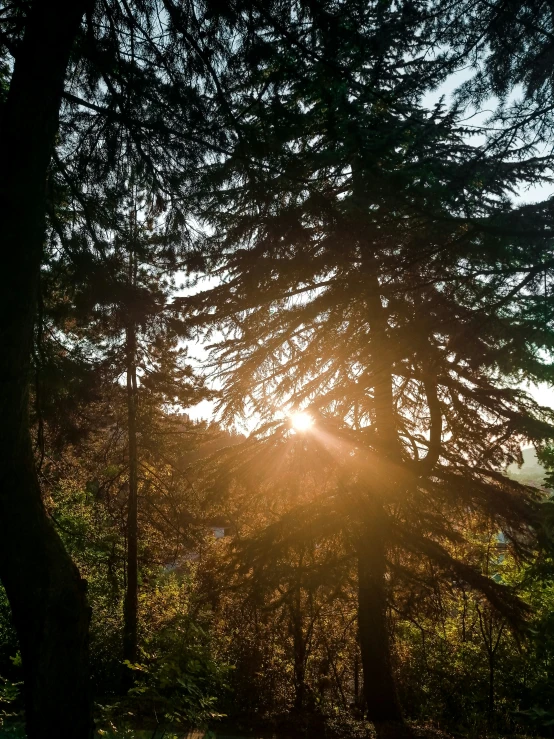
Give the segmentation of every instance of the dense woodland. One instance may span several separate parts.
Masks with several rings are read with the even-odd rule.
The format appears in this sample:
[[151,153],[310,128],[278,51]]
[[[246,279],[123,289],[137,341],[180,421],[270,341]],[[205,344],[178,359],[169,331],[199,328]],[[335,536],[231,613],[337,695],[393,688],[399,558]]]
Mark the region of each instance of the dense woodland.
[[[0,0],[0,236],[3,252],[0,331],[0,735],[84,739],[100,736],[180,736],[191,728],[244,736],[359,738],[554,736],[554,410],[537,402],[533,388],[554,386],[554,7],[542,0]],[[543,465],[532,478],[520,467],[525,452]]]

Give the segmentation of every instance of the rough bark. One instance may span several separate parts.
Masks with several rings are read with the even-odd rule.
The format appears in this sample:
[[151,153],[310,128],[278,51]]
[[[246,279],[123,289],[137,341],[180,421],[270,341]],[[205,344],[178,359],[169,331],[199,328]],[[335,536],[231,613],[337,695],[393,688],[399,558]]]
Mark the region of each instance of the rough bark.
[[28,12],[24,36],[18,50],[8,96],[3,108],[0,129],[0,216],[4,271],[0,302],[0,442],[3,457],[0,467],[0,576],[10,603],[22,653],[27,731],[28,737],[91,738],[93,729],[88,683],[88,634],[89,610],[86,603],[85,586],[51,523],[43,505],[33,457],[28,418],[30,363],[44,236],[46,175],[58,127],[58,114],[70,52],[83,14],[90,3],[85,0],[34,0]]

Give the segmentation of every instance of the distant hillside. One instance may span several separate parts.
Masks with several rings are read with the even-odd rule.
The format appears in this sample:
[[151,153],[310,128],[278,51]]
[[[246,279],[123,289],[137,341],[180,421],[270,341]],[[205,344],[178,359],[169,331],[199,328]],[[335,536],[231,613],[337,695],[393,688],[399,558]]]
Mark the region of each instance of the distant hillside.
[[524,462],[520,468],[515,464],[509,465],[506,472],[509,477],[522,483],[532,485],[538,487],[543,487],[544,483],[545,471],[543,467],[538,461],[534,448],[527,448],[522,451]]

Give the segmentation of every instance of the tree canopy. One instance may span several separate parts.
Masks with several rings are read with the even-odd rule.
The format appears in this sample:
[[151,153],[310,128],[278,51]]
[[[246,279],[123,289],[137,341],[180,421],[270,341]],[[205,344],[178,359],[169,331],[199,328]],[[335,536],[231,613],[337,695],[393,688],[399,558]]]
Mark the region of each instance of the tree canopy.
[[[0,503],[0,577],[8,600],[0,615],[0,675],[7,664],[7,697],[17,705],[16,664],[22,662],[27,735],[92,736],[91,684],[100,723],[131,716],[134,729],[148,728],[156,715],[165,727],[206,725],[227,713],[255,729],[291,720],[313,735],[363,735],[370,721],[380,738],[416,736],[412,721],[439,721],[445,729],[468,728],[469,714],[489,732],[548,722],[551,601],[551,505],[548,492],[505,473],[522,459],[522,446],[533,445],[547,470],[551,470],[554,409],[538,404],[528,385],[552,384],[553,306],[551,103],[551,8],[547,3],[315,0],[236,1],[118,0],[32,2],[1,3],[0,58],[3,179],[0,200],[8,272],[0,328],[3,346],[0,439],[5,456]],[[200,423],[190,419],[191,409],[204,399],[214,401],[214,415]],[[446,85],[456,88],[450,99],[435,94]],[[535,203],[520,197],[529,189],[540,195]],[[451,680],[451,690],[438,686],[439,674]],[[511,717],[500,721],[500,701]]]

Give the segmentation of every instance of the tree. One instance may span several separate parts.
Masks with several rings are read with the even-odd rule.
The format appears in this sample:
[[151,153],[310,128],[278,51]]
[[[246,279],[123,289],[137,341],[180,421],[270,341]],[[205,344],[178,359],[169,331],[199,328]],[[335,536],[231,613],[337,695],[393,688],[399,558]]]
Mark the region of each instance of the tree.
[[[158,198],[147,197],[140,189],[139,179],[123,167],[120,174],[119,199],[113,199],[113,212],[104,214],[104,221],[111,224],[111,239],[96,260],[89,257],[86,271],[82,272],[54,251],[45,276],[49,278],[50,306],[50,324],[63,351],[70,352],[72,347],[80,347],[102,373],[103,391],[116,404],[122,403],[120,394],[109,387],[124,382],[126,417],[124,437],[127,446],[124,480],[128,490],[126,534],[127,556],[125,572],[126,590],[124,609],[123,659],[134,664],[138,660],[139,496],[147,500],[151,498],[148,466],[152,465],[160,471],[174,455],[163,438],[164,434],[186,437],[187,447],[201,441],[206,434],[204,427],[194,427],[184,418],[179,421],[179,413],[209,396],[187,362],[183,344],[188,330],[172,305],[171,294],[176,288],[174,275],[187,257],[187,244],[178,228],[170,228],[163,218],[163,206]],[[68,218],[59,209],[55,217],[62,223]]]
[[92,722],[88,686],[88,609],[85,597],[85,587],[44,510],[34,464],[28,422],[30,361],[44,234],[44,218],[46,206],[46,175],[58,128],[58,116],[67,66],[82,18],[91,3],[54,0],[48,3],[33,3],[28,10],[4,8],[5,18],[13,11],[21,27],[8,91],[2,103],[0,213],[6,262],[10,264],[9,277],[2,292],[0,333],[3,350],[0,366],[1,404],[0,443],[4,452],[0,484],[0,576],[8,594],[21,647],[25,676],[25,699],[28,736],[35,737],[49,735],[92,737]]
[[[249,111],[243,122],[241,146],[265,153],[262,167],[244,168],[239,156],[214,165],[208,173],[200,215],[214,231],[206,240],[207,263],[222,277],[220,286],[183,301],[184,309],[198,312],[198,322],[218,327],[225,335],[213,351],[214,376],[223,384],[222,412],[227,420],[251,411],[270,424],[276,413],[307,406],[315,417],[313,436],[335,437],[352,455],[331,494],[327,491],[313,507],[287,516],[281,547],[303,528],[343,531],[357,557],[360,640],[368,715],[382,736],[406,734],[393,680],[387,625],[388,583],[392,552],[398,549],[433,560],[439,573],[467,580],[516,624],[522,610],[509,591],[451,555],[445,543],[461,538],[460,515],[467,506],[492,517],[518,551],[530,550],[536,492],[502,478],[501,468],[518,455],[522,437],[538,443],[552,434],[552,416],[512,384],[523,378],[546,379],[551,371],[539,352],[552,346],[551,329],[535,319],[540,308],[541,268],[551,222],[543,212],[540,225],[528,221],[528,211],[511,206],[508,194],[521,183],[542,181],[551,159],[528,156],[528,149],[489,152],[468,140],[470,131],[440,105],[427,112],[418,102],[425,91],[443,78],[445,66],[425,60],[424,20],[410,4],[393,10],[377,5],[307,4],[255,9],[252,16],[253,42],[243,53],[256,61],[242,98],[237,92],[236,107]],[[226,186],[214,191],[212,177]]]
[[324,488],[333,486],[336,462],[321,445],[308,443],[303,435],[276,435],[269,440],[245,440],[235,447],[220,450],[202,463],[200,479],[208,507],[228,521],[227,534],[214,549],[213,581],[211,585],[214,615],[223,634],[234,633],[241,634],[227,648],[230,661],[236,666],[234,712],[290,726],[304,725],[307,730],[321,731],[321,722],[336,708],[346,715],[352,698],[348,684],[348,658],[357,633],[352,583],[354,566],[352,554],[338,535],[325,540],[316,518],[310,532],[288,529],[297,508],[311,510]]
[[[3,88],[10,87],[2,104],[2,181],[1,206],[4,238],[10,257],[10,280],[3,294],[2,343],[2,440],[6,461],[2,473],[2,548],[0,552],[1,577],[9,597],[22,648],[29,734],[88,735],[92,729],[87,694],[87,611],[83,585],[44,512],[33,462],[27,416],[31,349],[39,286],[46,209],[63,242],[63,232],[72,231],[71,250],[82,265],[102,244],[96,236],[103,223],[99,189],[109,198],[121,142],[132,142],[133,157],[167,198],[181,192],[184,159],[194,168],[202,159],[208,139],[214,150],[220,149],[226,133],[211,124],[218,108],[213,103],[213,79],[203,75],[202,49],[225,37],[220,13],[206,7],[201,15],[192,5],[176,15],[176,21],[195,24],[194,34],[180,38],[171,19],[161,21],[160,4],[59,2],[6,5],[2,11],[1,59]],[[64,180],[64,195],[79,206],[73,212],[73,229],[55,219],[60,180]],[[50,169],[55,143],[58,148]],[[51,172],[47,197],[45,184]],[[23,537],[30,544],[21,548]]]

